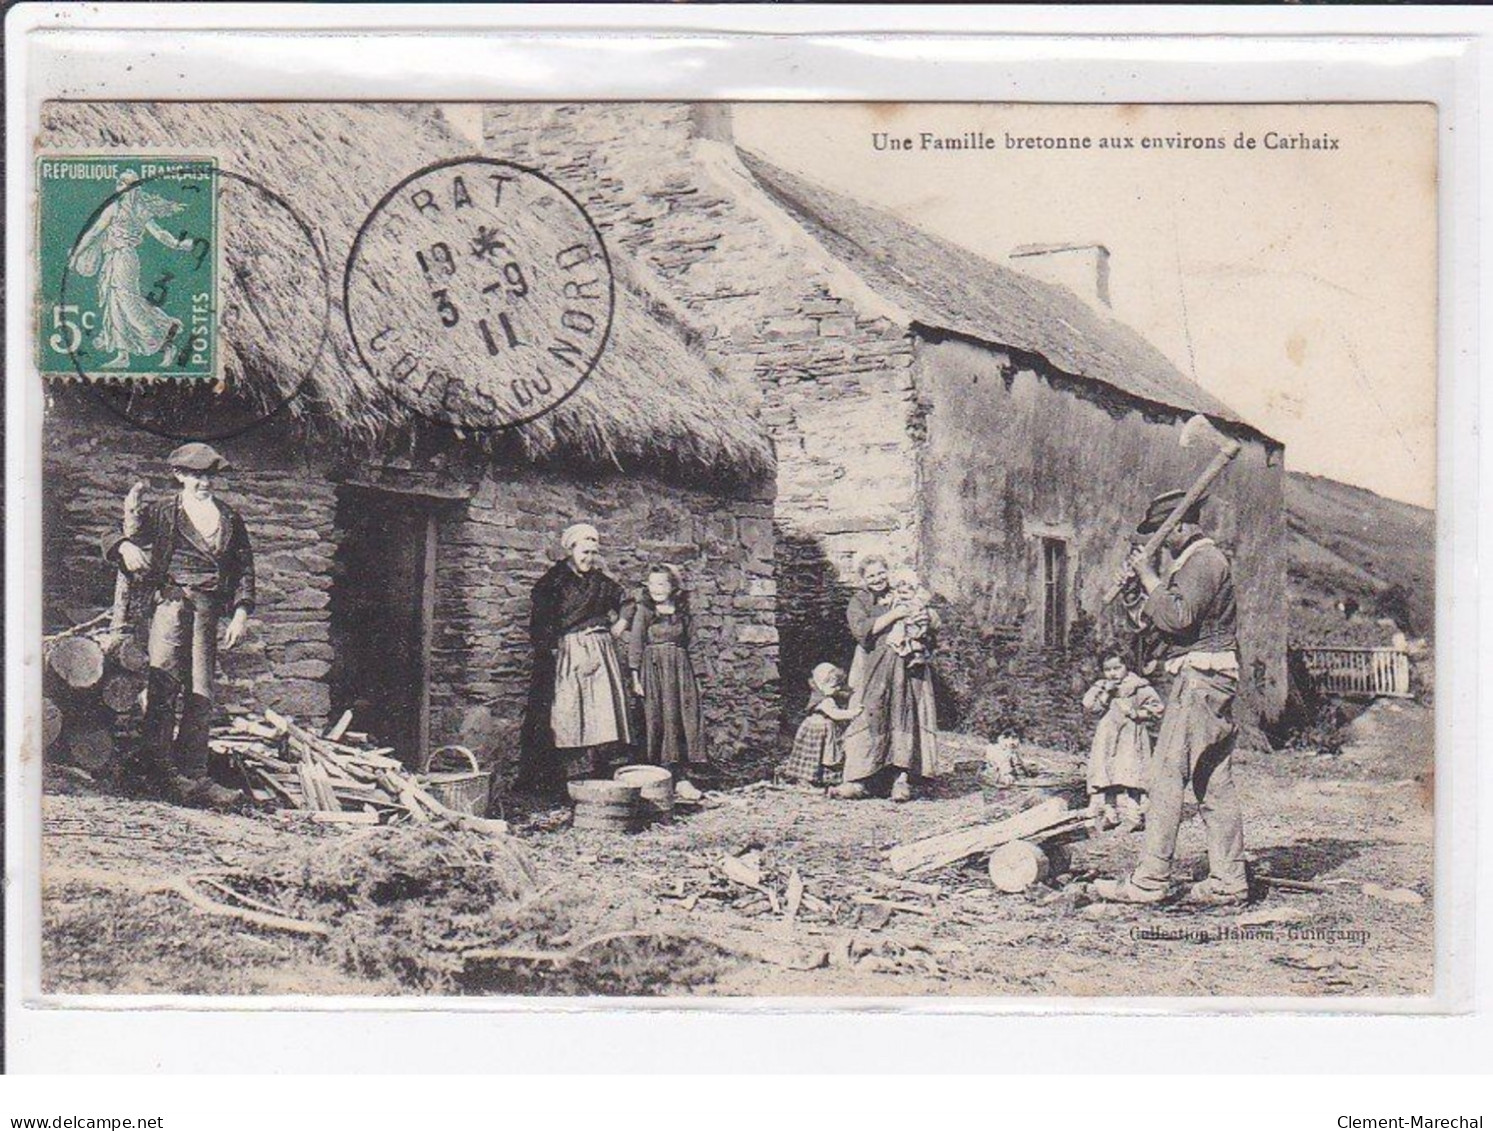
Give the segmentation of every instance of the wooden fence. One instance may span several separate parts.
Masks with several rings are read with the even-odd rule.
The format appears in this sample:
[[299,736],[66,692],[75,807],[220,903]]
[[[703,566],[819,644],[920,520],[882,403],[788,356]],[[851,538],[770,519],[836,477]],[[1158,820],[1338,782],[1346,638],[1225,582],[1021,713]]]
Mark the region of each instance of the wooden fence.
[[1327,694],[1368,697],[1411,697],[1409,657],[1407,653],[1396,648],[1310,647],[1292,650],[1301,658],[1320,691]]

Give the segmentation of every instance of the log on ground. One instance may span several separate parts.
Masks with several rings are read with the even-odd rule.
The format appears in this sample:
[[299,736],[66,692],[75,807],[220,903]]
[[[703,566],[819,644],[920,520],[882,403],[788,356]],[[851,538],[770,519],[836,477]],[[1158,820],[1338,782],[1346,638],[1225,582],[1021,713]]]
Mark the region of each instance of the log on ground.
[[900,875],[937,868],[993,849],[1009,842],[1040,833],[1048,828],[1073,819],[1079,813],[1069,809],[1061,798],[1051,798],[1014,816],[1001,821],[971,827],[894,847],[888,855],[888,864],[892,871]]
[[91,725],[68,731],[65,736],[66,760],[70,763],[94,774],[99,773],[108,767],[113,760],[115,749],[114,736],[109,728]]
[[61,736],[63,728],[63,713],[60,707],[49,697],[44,697],[42,708],[42,723],[44,743],[44,749],[50,749]]
[[46,660],[48,668],[67,686],[76,690],[86,690],[95,687],[104,676],[104,652],[94,640],[83,636],[67,636],[52,642],[46,648]]

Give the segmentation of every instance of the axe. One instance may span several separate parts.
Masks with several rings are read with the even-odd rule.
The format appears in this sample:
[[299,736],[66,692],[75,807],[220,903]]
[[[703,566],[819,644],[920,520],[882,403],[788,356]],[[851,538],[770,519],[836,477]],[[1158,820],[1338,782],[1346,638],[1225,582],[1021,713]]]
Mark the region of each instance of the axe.
[[[1180,438],[1181,447],[1188,448],[1205,442],[1217,448],[1217,453],[1157,530],[1149,536],[1142,548],[1148,560],[1157,553],[1169,535],[1187,512],[1207,490],[1240,451],[1241,445],[1236,441],[1225,436],[1203,415],[1194,415],[1183,426]],[[1111,586],[1104,596],[1104,604],[1112,603],[1124,588],[1122,580]]]

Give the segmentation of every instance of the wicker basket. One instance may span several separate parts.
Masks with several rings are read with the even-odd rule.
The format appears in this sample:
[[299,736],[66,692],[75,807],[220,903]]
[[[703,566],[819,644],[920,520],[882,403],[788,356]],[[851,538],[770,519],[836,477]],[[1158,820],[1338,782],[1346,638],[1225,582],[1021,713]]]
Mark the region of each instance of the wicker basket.
[[482,816],[488,799],[490,775],[480,770],[475,756],[467,747],[449,744],[430,751],[424,760],[419,777],[422,785],[435,799],[453,811],[476,816]]

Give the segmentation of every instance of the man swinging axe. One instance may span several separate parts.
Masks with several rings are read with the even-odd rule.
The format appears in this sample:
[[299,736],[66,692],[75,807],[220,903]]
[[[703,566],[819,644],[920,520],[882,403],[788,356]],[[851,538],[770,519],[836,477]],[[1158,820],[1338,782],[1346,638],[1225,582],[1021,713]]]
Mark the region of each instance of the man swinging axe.
[[[1189,491],[1169,491],[1153,499],[1136,531],[1148,540],[1133,552],[1113,586],[1137,624],[1150,624],[1164,642],[1163,660],[1172,682],[1153,759],[1144,847],[1141,859],[1128,878],[1096,881],[1092,891],[1103,900],[1148,905],[1167,898],[1186,790],[1190,784],[1206,831],[1210,876],[1190,888],[1186,902],[1214,905],[1242,904],[1248,898],[1241,809],[1232,774],[1232,755],[1237,734],[1232,712],[1239,682],[1236,599],[1229,558],[1199,527],[1206,489],[1240,449],[1238,444],[1220,435],[1203,417],[1194,417],[1184,430],[1184,445],[1201,434],[1219,445],[1219,455]],[[1154,557],[1163,545],[1170,553],[1171,565],[1159,573]]]
[[255,603],[254,561],[246,526],[237,512],[214,494],[214,483],[228,463],[215,449],[204,443],[186,443],[172,452],[167,461],[181,490],[143,510],[136,531],[105,534],[102,548],[106,559],[132,577],[151,597],[148,680],[141,740],[144,773],[158,792],[175,801],[201,807],[226,808],[242,795],[211,780],[208,773],[209,733],[220,620],[228,618],[222,646],[232,649],[242,638]]

